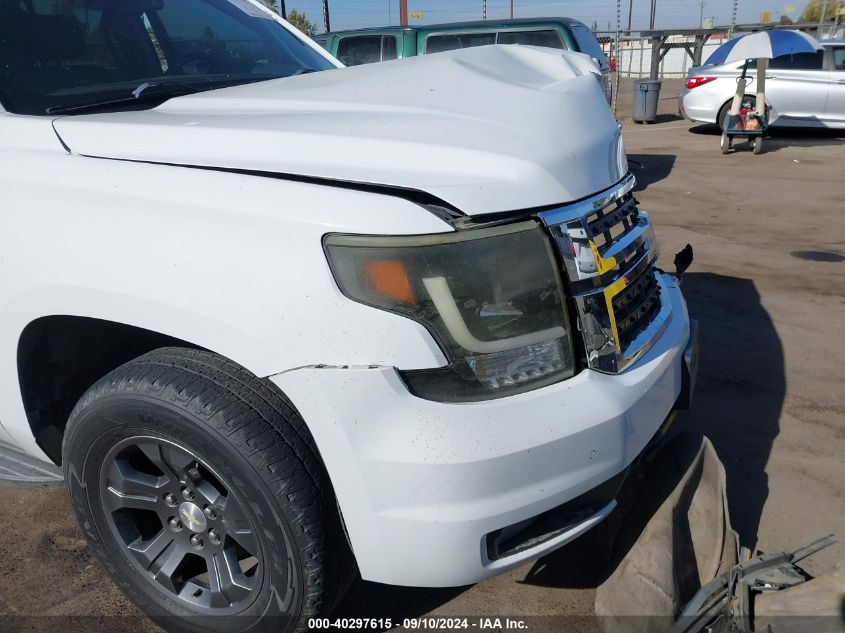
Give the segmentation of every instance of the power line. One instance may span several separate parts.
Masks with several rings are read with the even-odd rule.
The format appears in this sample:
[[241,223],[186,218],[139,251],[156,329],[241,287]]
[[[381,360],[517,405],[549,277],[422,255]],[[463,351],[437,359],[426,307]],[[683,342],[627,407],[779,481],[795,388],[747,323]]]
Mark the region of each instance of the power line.
[[[514,0],[514,18],[530,18],[558,15],[578,19],[589,26],[596,22],[603,31],[615,17],[615,0]],[[398,0],[330,0],[330,25],[333,31],[386,25],[392,20],[392,25],[398,25]],[[481,20],[483,9],[482,0],[408,0],[409,25],[422,26],[427,24],[477,20]],[[700,0],[678,0],[670,1],[655,0],[655,28],[699,28]],[[649,28],[651,20],[651,0],[622,0],[622,30],[627,28],[629,13],[631,17],[631,30],[644,30]],[[734,0],[706,0],[704,17],[713,17],[716,25],[724,25],[727,30],[733,19]],[[288,14],[294,9],[304,13],[323,30],[323,0],[285,0]],[[735,25],[755,21],[760,11],[771,5],[772,0],[737,0]],[[486,0],[488,20],[509,19],[511,0]],[[828,0],[826,24],[831,24],[834,3]],[[660,13],[659,22],[656,16],[658,8]]]

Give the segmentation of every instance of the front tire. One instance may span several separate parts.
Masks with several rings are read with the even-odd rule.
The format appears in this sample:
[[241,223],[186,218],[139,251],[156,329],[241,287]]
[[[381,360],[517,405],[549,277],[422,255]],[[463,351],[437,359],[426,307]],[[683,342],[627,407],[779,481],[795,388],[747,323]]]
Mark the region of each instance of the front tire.
[[118,585],[148,616],[169,631],[282,632],[305,630],[308,618],[328,612],[348,586],[354,566],[342,531],[333,492],[307,427],[293,407],[275,387],[234,363],[209,352],[177,348],[153,351],[120,367],[91,387],[71,413],[64,438],[63,463],[75,512],[92,551]]

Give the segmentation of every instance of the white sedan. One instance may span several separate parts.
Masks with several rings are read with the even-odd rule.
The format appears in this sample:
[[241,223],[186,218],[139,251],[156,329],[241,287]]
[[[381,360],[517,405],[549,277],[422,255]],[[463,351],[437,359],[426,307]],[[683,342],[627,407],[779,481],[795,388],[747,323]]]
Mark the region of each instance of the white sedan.
[[[767,104],[770,109],[769,124],[775,126],[845,128],[845,40],[822,41],[823,49],[816,53],[805,53],[778,57],[771,60],[767,74],[766,91]],[[734,62],[723,65],[706,65],[690,69],[684,89],[679,97],[679,113],[690,121],[722,124],[731,104],[742,70],[743,62]],[[747,86],[744,104],[752,108],[755,104],[756,84],[756,70],[751,68],[746,79]]]

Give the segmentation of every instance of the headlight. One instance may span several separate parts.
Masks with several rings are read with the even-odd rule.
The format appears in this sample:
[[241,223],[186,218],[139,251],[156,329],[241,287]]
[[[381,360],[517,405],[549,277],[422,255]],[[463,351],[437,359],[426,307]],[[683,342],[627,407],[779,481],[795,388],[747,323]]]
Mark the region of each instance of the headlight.
[[561,285],[549,240],[534,221],[512,225],[437,235],[401,237],[375,237],[331,234],[324,239],[330,265],[340,288],[350,299],[411,318],[425,326],[439,343],[449,362],[448,367],[402,372],[403,377],[416,396],[439,401],[469,401],[500,397],[550,384],[573,375],[572,342]]

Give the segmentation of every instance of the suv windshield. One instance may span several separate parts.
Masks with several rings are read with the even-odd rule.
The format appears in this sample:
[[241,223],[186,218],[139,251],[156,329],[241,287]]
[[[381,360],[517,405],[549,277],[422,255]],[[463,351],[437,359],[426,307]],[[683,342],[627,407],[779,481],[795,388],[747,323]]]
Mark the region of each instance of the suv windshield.
[[335,67],[330,62],[279,24],[270,13],[246,0],[0,0],[0,101],[8,111],[21,114],[44,114],[50,112],[67,112],[154,106],[170,97],[237,84],[266,80]]

